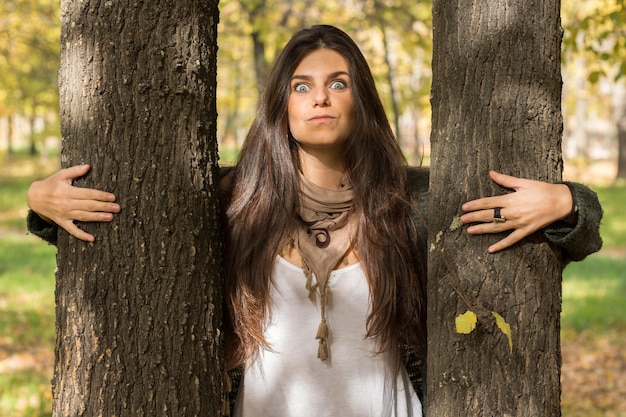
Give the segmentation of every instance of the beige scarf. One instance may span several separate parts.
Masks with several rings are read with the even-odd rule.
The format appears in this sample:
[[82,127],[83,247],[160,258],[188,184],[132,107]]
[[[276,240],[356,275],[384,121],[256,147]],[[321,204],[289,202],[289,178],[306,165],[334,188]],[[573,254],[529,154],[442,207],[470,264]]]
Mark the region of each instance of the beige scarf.
[[[349,220],[349,214],[352,207],[353,193],[352,187],[345,179],[340,190],[332,190],[319,187],[300,175],[300,204],[298,208],[298,226],[294,239],[294,243],[303,261],[303,269],[307,279],[306,287],[309,291],[309,299],[316,304],[316,295],[319,291],[321,320],[316,336],[319,341],[318,358],[323,361],[327,359],[329,354],[328,341],[329,330],[326,321],[326,308],[330,300],[330,291],[328,284],[330,273],[351,248],[354,228]],[[315,274],[316,282],[314,285],[312,274]]]

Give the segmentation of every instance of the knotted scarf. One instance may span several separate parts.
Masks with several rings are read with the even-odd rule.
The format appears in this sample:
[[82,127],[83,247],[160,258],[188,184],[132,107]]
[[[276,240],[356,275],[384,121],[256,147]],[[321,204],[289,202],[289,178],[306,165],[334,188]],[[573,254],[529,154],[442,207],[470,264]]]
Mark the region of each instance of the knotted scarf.
[[[326,321],[326,308],[330,300],[330,291],[328,283],[331,272],[352,247],[353,227],[349,219],[353,198],[353,188],[345,178],[339,190],[321,188],[300,175],[300,203],[297,211],[298,225],[294,239],[294,244],[302,259],[304,272],[306,277],[306,287],[309,291],[309,299],[316,304],[316,294],[319,293],[321,318],[316,337],[319,341],[318,358],[323,361],[327,359],[329,354],[328,341],[329,330]],[[314,273],[316,282],[312,283]]]

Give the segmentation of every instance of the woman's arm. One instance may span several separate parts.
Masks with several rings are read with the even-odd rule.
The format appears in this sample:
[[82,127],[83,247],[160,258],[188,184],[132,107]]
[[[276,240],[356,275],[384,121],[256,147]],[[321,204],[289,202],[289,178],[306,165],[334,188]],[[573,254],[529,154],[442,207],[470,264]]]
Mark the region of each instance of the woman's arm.
[[[466,213],[461,217],[461,221],[469,226],[466,231],[471,234],[497,233],[511,231],[507,236],[489,247],[489,252],[493,253],[506,249],[532,233],[543,229],[547,239],[559,245],[571,260],[581,260],[588,255],[599,250],[602,245],[599,229],[603,211],[595,193],[584,185],[575,183],[559,183],[555,184],[509,176],[492,171],[489,176],[497,183],[516,192],[508,194],[483,198],[465,203],[462,208]],[[500,208],[500,214],[506,220],[499,222],[494,221],[495,208]]]
[[28,230],[51,243],[56,243],[56,234],[57,226],[62,228],[75,237],[79,239],[92,242],[96,239],[76,226],[75,221],[92,222],[108,222],[112,220],[114,213],[118,213],[121,208],[115,201],[115,196],[110,193],[98,190],[77,187],[72,185],[73,180],[87,174],[90,169],[90,165],[81,165],[63,169],[43,180],[32,183],[27,193],[27,203],[31,210],[27,219]]

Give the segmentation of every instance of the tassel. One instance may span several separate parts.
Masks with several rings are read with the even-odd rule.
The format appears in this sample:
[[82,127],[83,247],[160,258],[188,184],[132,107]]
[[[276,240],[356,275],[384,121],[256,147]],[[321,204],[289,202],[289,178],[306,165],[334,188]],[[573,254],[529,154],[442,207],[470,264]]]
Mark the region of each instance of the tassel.
[[303,264],[303,272],[306,278],[306,289],[308,289],[310,290],[312,286],[312,272],[308,267],[308,266],[304,261]]
[[306,279],[306,289],[310,291],[308,297],[311,302],[315,304],[316,302],[316,294],[318,285],[317,281],[314,285],[312,282],[312,272],[307,263],[303,261],[303,271],[305,275]]
[[328,356],[328,348],[325,339],[320,339],[318,350],[318,358],[323,361],[327,360]]
[[328,349],[327,341],[329,332],[326,320],[326,313],[327,297],[329,294],[329,287],[325,284],[320,291],[320,299],[321,321],[319,325],[317,330],[316,339],[319,339],[318,354],[318,358],[323,361],[327,360],[329,354]]
[[309,292],[308,299],[314,304],[316,304],[317,298],[317,291],[318,285],[317,283],[312,286],[313,287],[308,288]]
[[315,338],[318,339],[326,340],[328,336],[328,328],[326,322],[327,321],[323,321],[319,324],[318,328],[317,333]]

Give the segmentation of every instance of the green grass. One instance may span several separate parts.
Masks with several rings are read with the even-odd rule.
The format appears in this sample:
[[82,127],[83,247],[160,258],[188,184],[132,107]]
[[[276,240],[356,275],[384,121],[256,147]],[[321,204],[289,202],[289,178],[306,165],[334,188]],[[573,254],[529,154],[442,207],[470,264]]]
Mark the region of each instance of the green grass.
[[0,194],[0,207],[5,208],[0,216],[0,228],[9,229],[24,229],[24,224],[23,219],[26,197],[26,191],[31,181],[30,178],[0,178],[0,190],[3,190]]
[[[604,247],[608,249],[621,249],[626,251],[626,183],[622,182],[621,184],[610,187],[593,187],[598,194],[598,198],[603,206],[604,212],[603,223],[601,227],[601,233],[604,243]],[[626,259],[626,252],[621,256]]]
[[583,262],[575,263],[568,266],[564,273],[563,286],[563,299],[562,328],[567,332],[573,331],[578,332],[591,329],[596,332],[604,332],[613,328],[618,327],[626,329],[626,257],[620,258],[599,253],[591,256]]
[[604,243],[601,252],[590,256],[582,262],[571,263],[565,270],[563,276],[563,302],[562,325],[564,339],[583,330],[591,330],[601,333],[616,327],[626,329],[626,217],[623,213],[626,202],[626,185],[608,187],[595,187],[604,210],[604,215],[601,227],[601,234]]
[[50,381],[52,376],[50,366],[55,335],[54,312],[54,288],[55,248],[41,242],[33,236],[10,234],[0,236],[0,415],[4,417],[42,417],[51,415],[51,404]]
[[3,417],[52,417],[51,406],[52,401],[50,387],[50,378],[38,372],[28,371],[11,372],[0,380],[0,412]]
[[26,199],[26,192],[29,185],[32,180],[29,178],[0,178],[0,206],[3,210],[0,214],[0,230],[8,230],[25,232],[24,218],[26,213],[27,207],[25,203]]
[[26,196],[28,187],[33,180],[42,178],[58,168],[57,161],[42,161],[18,153],[10,163],[3,160],[0,164],[0,417],[51,417],[51,386],[53,353],[55,336],[54,311],[54,274],[56,249],[42,242],[36,237],[27,235],[24,220],[27,211]]
[[[0,383],[0,411],[3,417],[48,417],[52,416],[52,395],[50,391],[50,386],[49,379],[42,378],[41,373],[25,371],[27,372],[14,372],[5,377]],[[5,396],[4,387],[10,387]]]

